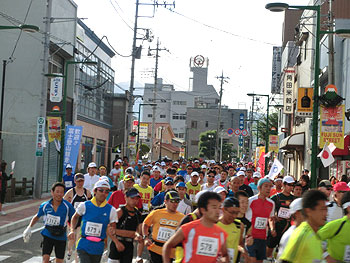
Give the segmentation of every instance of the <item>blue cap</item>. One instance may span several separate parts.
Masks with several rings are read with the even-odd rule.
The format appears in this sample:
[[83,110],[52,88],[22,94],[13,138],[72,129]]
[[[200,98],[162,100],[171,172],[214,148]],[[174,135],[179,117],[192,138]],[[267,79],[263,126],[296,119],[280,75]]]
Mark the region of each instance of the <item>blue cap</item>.
[[176,188],[181,187],[187,188],[186,184],[183,182],[179,182],[178,184],[177,182]]
[[270,180],[266,178],[263,178],[258,181],[258,186],[257,184],[258,187],[262,186],[262,184],[266,183],[270,183],[271,185],[271,181]]
[[174,183],[173,178],[169,177],[168,177],[164,180],[164,184],[166,185],[170,183],[173,184]]

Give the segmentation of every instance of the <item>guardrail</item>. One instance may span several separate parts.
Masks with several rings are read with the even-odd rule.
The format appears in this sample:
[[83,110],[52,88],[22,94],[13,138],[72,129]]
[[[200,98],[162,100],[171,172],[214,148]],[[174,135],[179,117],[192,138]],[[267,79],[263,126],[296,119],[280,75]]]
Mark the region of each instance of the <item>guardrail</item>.
[[5,200],[5,202],[13,202],[18,201],[24,199],[26,199],[33,194],[34,184],[34,177],[32,177],[30,181],[26,178],[22,178],[21,182],[17,178],[12,178],[8,184]]

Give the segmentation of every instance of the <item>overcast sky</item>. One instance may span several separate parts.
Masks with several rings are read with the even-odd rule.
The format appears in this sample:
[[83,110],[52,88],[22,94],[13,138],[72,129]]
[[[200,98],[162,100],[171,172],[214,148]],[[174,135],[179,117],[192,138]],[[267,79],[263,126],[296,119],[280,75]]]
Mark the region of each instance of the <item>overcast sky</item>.
[[[163,7],[157,7],[154,18],[138,18],[138,28],[150,28],[155,36],[155,40],[151,43],[144,41],[143,45],[142,58],[136,62],[135,80],[138,86],[144,83],[153,83],[153,72],[156,58],[147,56],[149,46],[154,49],[156,45],[156,37],[160,37],[161,47],[168,49],[170,53],[164,51],[160,53],[158,77],[164,78],[164,82],[174,84],[176,90],[188,90],[190,73],[189,64],[190,58],[200,54],[209,58],[209,69],[208,84],[212,84],[218,92],[221,84],[215,77],[221,75],[222,70],[230,80],[224,87],[223,103],[231,108],[238,108],[238,103],[245,103],[248,110],[252,100],[245,94],[251,92],[266,94],[270,93],[271,77],[272,51],[273,45],[281,45],[282,39],[282,33],[283,13],[272,13],[265,9],[266,0],[246,0],[242,1],[234,0],[175,0],[175,13]],[[78,18],[89,18],[83,21],[100,37],[106,35],[115,49],[122,55],[131,55],[135,10],[135,0],[74,0],[78,5]],[[115,71],[115,83],[121,83],[130,82],[131,57],[125,58],[116,55],[112,61],[112,66]],[[152,6],[140,5],[138,14],[147,16],[153,14]],[[290,0],[288,4],[307,4],[309,0]],[[151,3],[153,0],[140,0],[140,3]],[[245,108],[244,104],[239,108]],[[142,34],[143,30],[137,31]],[[165,0],[158,2],[162,4]],[[142,41],[138,41],[139,46]]]

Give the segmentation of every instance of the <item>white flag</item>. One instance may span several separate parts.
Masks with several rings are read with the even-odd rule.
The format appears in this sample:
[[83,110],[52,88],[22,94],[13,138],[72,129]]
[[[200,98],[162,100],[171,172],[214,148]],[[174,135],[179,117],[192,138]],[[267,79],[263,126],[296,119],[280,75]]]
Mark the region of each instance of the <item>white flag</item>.
[[93,145],[91,152],[92,155],[96,154],[95,153],[95,145]]
[[328,146],[327,147],[327,143],[325,143],[324,146],[323,150],[318,154],[318,156],[321,160],[324,167],[327,167],[332,164],[335,160]]
[[14,160],[11,164],[11,170],[14,171],[15,166],[15,162]]
[[283,168],[284,167],[277,158],[276,158],[273,163],[269,172],[268,177],[273,180],[280,172]]

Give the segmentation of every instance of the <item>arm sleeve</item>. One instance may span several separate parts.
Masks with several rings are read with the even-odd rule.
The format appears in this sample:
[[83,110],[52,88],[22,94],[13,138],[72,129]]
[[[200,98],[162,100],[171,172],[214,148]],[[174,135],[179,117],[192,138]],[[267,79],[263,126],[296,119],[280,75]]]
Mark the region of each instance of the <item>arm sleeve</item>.
[[79,216],[83,216],[85,214],[86,210],[86,208],[85,203],[80,203],[76,210],[76,212]]
[[113,222],[117,223],[118,221],[117,211],[112,205],[112,208],[110,214],[110,223],[115,223]]
[[246,213],[245,216],[251,223],[252,220],[252,211],[251,206],[252,202],[251,199],[249,199],[248,208]]
[[42,203],[39,208],[38,210],[37,217],[39,217],[39,218],[44,215],[44,209],[43,211],[44,205],[44,203]]
[[150,227],[152,224],[154,212],[157,210],[155,210],[153,211],[148,215],[147,216],[144,221],[143,223]]

